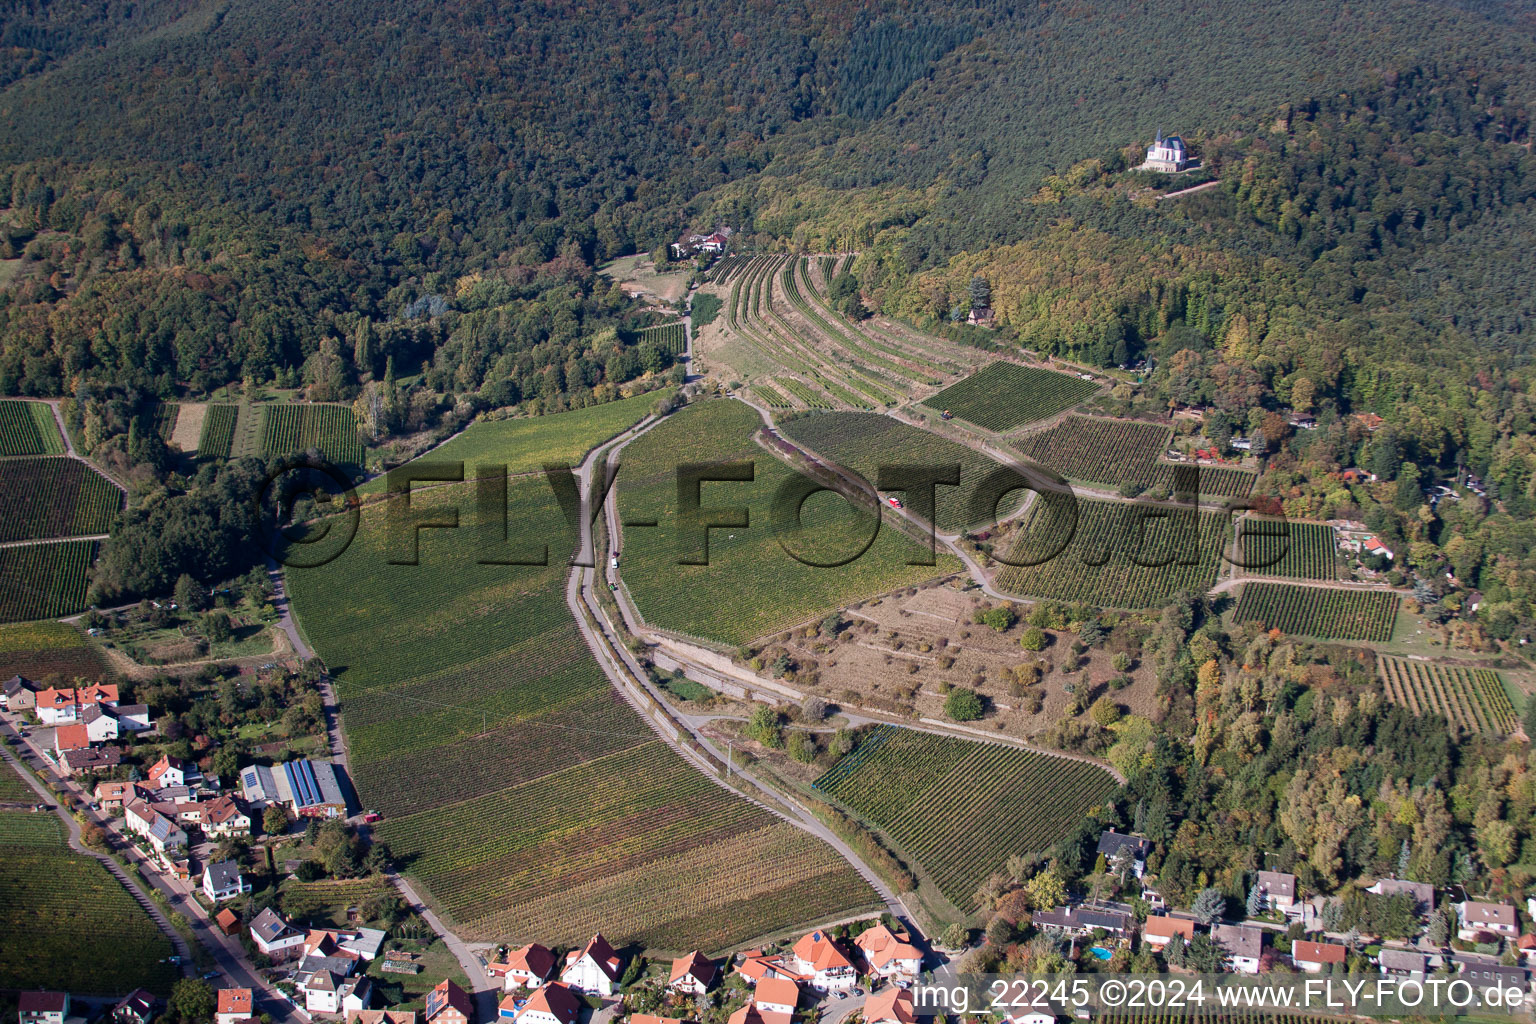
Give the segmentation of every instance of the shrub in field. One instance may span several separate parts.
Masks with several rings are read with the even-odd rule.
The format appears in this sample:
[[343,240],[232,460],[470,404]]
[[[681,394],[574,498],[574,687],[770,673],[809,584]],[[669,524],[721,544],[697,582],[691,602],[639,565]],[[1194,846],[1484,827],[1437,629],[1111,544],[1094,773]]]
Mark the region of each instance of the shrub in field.
[[982,699],[974,691],[963,688],[955,688],[947,697],[945,703],[945,712],[953,720],[962,722],[973,721],[982,717],[984,710]]

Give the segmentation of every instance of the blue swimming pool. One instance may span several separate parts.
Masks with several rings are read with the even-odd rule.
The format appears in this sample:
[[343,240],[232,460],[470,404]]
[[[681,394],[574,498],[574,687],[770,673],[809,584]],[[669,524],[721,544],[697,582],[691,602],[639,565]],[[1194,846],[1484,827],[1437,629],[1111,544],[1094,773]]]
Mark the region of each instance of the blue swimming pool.
[[1109,949],[1101,946],[1092,946],[1089,951],[1097,959],[1103,961],[1107,961],[1111,959],[1113,954]]

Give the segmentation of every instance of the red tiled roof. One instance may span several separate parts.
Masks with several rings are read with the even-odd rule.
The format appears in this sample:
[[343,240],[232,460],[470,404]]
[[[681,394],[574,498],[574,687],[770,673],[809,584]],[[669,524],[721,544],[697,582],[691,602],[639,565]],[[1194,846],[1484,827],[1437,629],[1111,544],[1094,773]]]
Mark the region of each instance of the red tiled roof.
[[1292,960],[1316,963],[1344,963],[1346,952],[1345,946],[1329,943],[1321,943],[1298,939],[1294,941],[1292,951]]
[[538,943],[530,943],[508,954],[507,967],[527,972],[541,978],[547,978],[554,966],[555,956],[552,950]]
[[85,724],[59,725],[55,730],[54,740],[56,750],[61,752],[88,748],[90,744],[88,728]]
[[217,1013],[222,1014],[238,1013],[246,1017],[251,1017],[252,1001],[252,990],[248,988],[228,988],[218,990],[217,997]]
[[850,962],[827,933],[817,930],[804,936],[794,944],[793,950],[797,958],[812,965],[818,971],[852,966]]
[[893,960],[921,959],[921,952],[905,940],[905,936],[899,937],[883,924],[878,924],[855,936],[855,944],[861,949],[872,966],[878,969]]
[[531,1011],[547,1013],[566,1024],[574,1024],[580,1015],[581,1003],[573,990],[562,982],[549,982],[532,992],[519,1015]]
[[900,1024],[916,1024],[917,1019],[912,996],[908,990],[894,987],[889,987],[870,996],[866,1001],[864,1008],[864,1018],[867,1024],[878,1024],[883,1021],[891,1021]]
[[800,996],[800,987],[795,981],[784,978],[765,978],[755,986],[754,1000],[761,1003],[796,1006]]
[[673,960],[668,985],[673,984],[685,978],[692,977],[707,986],[712,980],[716,972],[715,964],[696,950]]

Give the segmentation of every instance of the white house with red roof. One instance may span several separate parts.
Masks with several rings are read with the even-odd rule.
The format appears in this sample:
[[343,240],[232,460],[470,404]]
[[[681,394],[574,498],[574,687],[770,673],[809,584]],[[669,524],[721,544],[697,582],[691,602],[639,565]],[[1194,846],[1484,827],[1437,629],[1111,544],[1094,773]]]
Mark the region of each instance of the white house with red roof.
[[811,987],[819,991],[851,990],[857,984],[857,973],[851,961],[829,934],[819,929],[804,936],[794,944],[789,962]]
[[611,996],[616,990],[621,974],[622,963],[616,952],[601,934],[595,934],[582,949],[569,952],[559,980],[581,993],[602,996]]
[[891,985],[870,996],[866,1001],[864,1008],[864,1016],[865,1024],[916,1024],[917,1018],[914,1001],[910,990]]
[[253,1017],[253,1005],[252,990],[248,988],[227,988],[218,990],[215,1020],[217,1024],[238,1024]]
[[916,978],[920,971],[922,954],[909,940],[909,936],[893,932],[883,924],[877,924],[855,937],[854,941],[862,953],[871,973],[886,979],[903,979]]
[[100,684],[74,689],[49,688],[38,692],[35,697],[35,712],[42,723],[46,725],[70,724],[80,720],[83,708],[96,704],[117,705],[119,698],[118,687],[114,684]]
[[582,1007],[581,999],[572,987],[558,981],[553,981],[540,986],[523,1001],[512,995],[505,996],[499,1008],[499,1017],[504,1020],[510,1019],[518,1024],[577,1024]]
[[1475,941],[1478,934],[1484,932],[1503,937],[1516,937],[1519,933],[1516,908],[1508,904],[1496,904],[1473,901],[1466,901],[1455,905],[1458,915],[1458,937],[1464,941]]
[[753,986],[766,977],[783,977],[797,980],[800,976],[780,955],[765,954],[759,949],[750,949],[742,952],[742,960],[734,969],[736,973],[741,975],[749,986]]
[[67,992],[25,991],[18,994],[18,1014],[19,1024],[64,1024],[70,1010],[70,997]]
[[146,838],[156,851],[162,854],[186,848],[187,843],[186,834],[175,822],[141,799],[133,799],[124,804],[125,823],[129,830]]
[[91,743],[87,725],[78,723],[59,725],[54,729],[54,751],[61,755],[69,751],[88,749]]
[[427,1024],[471,1024],[475,1014],[473,1000],[464,990],[451,980],[444,980],[426,995],[424,1007],[424,1019]]
[[704,995],[713,983],[717,973],[716,964],[695,950],[673,961],[667,987],[673,991],[695,995]]
[[793,1014],[801,996],[800,986],[794,981],[783,978],[768,978],[758,983],[751,998],[759,1010],[771,1024],[779,1017],[787,1024]]
[[195,781],[201,778],[200,772],[178,758],[164,755],[149,769],[147,777],[153,788],[180,787],[188,785],[189,780]]
[[519,989],[533,989],[539,987],[549,978],[555,967],[556,957],[552,950],[538,943],[531,943],[509,952],[505,962],[488,964],[486,969],[489,976],[502,980],[504,990],[509,992]]

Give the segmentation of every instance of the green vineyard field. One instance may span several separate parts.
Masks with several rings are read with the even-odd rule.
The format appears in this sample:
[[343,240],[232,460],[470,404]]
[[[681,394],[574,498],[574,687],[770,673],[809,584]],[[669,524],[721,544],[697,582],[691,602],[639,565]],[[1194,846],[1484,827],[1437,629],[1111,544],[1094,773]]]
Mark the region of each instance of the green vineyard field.
[[[140,986],[166,997],[181,971],[165,961],[174,948],[120,882],[92,857],[71,853],[64,844],[62,827],[54,814],[38,815],[23,811],[0,811],[0,934],[27,940],[0,942],[0,987],[15,989],[45,988],[118,997]],[[14,775],[12,767],[0,764],[0,770]]]
[[1241,520],[1234,558],[1248,574],[1331,581],[1337,577],[1337,545],[1333,528],[1323,523],[1300,522],[1249,516]]
[[925,400],[922,404],[937,410],[947,410],[957,417],[994,432],[1003,432],[1023,424],[1048,417],[1079,404],[1099,391],[1098,385],[1061,372],[1004,362],[995,362]]
[[[803,507],[802,528],[776,535],[771,505],[775,493],[795,472],[752,440],[761,420],[745,403],[721,400],[692,405],[639,438],[624,451],[624,469],[617,486],[620,515],[628,520],[656,520],[661,528],[624,531],[625,580],[643,616],[653,625],[724,644],[739,645],[872,595],[957,570],[955,558],[939,553],[936,567],[907,564],[927,554],[896,530],[881,529],[869,549],[857,554],[875,520],[867,511],[854,516],[841,496],[829,493],[814,495]],[[756,475],[752,482],[702,484],[703,504],[745,507],[750,525],[744,528],[709,530],[708,565],[678,564],[681,556],[698,557],[696,547],[683,552],[676,524],[679,463],[751,461]],[[781,542],[812,562],[828,563],[852,557],[847,564],[825,567],[796,560]]]
[[673,356],[681,356],[686,350],[685,324],[679,321],[674,323],[660,325],[643,329],[638,336],[642,344],[656,344],[664,351]]
[[1418,714],[1436,714],[1467,731],[1501,735],[1513,732],[1517,724],[1516,710],[1499,673],[1489,669],[1440,664],[1390,656],[1379,656],[1377,662],[1378,674],[1388,698]]
[[1257,622],[1280,632],[1320,638],[1385,642],[1390,640],[1400,604],[1399,596],[1392,592],[1303,587],[1251,582],[1243,585],[1235,616],[1237,622]]
[[[1008,557],[1018,561],[1039,561],[1034,565],[1003,567],[993,585],[1009,594],[1063,600],[1080,600],[1099,605],[1127,608],[1157,607],[1182,591],[1206,591],[1215,583],[1227,534],[1222,516],[1182,507],[1139,519],[1142,505],[1078,499],[1076,527],[1065,514],[1052,514],[1045,503],[1037,501],[1022,521],[1020,534],[1010,546]],[[1059,545],[1070,528],[1070,539],[1063,548]]]
[[[420,489],[411,504],[428,514],[460,509],[463,528],[421,530],[418,565],[392,564],[383,507],[365,507],[356,539],[340,557],[319,568],[288,571],[293,605],[308,638],[335,673],[354,780],[363,802],[386,815],[377,834],[462,935],[479,941],[526,934],[569,945],[600,929],[615,940],[669,950],[718,949],[760,933],[864,910],[875,902],[874,892],[829,848],[720,787],[672,752],[615,692],[589,652],[563,599],[573,533],[542,475],[509,480],[506,509],[513,550],[486,551],[486,538],[474,526],[475,484]],[[495,564],[486,557],[543,560],[545,564]],[[542,432],[573,413],[530,422]],[[749,863],[755,868],[748,884],[730,866]],[[641,465],[627,454],[620,484]],[[638,400],[628,410],[639,420],[650,406]],[[501,438],[508,452],[524,438]]]
[[263,407],[264,429],[261,444],[262,453],[267,456],[286,456],[317,448],[325,458],[339,466],[355,472],[361,469],[366,454],[358,438],[355,418],[350,407],[334,405],[301,405],[275,404]]
[[238,415],[238,407],[230,404],[211,404],[207,406],[197,448],[198,455],[225,458],[230,456]]
[[0,679],[19,674],[36,680],[55,674],[68,678],[82,677],[93,682],[110,675],[110,667],[98,649],[77,626],[69,623],[42,621],[0,625]]
[[974,892],[991,873],[1002,869],[1010,855],[1042,855],[1116,788],[1115,778],[1098,765],[994,744],[981,743],[882,725],[843,759],[854,763],[850,771],[841,762],[815,783],[816,788],[836,798],[886,833],[925,873],[950,901],[966,912],[975,907]]
[[[1175,465],[1161,460],[1173,435],[1170,427],[1159,424],[1074,415],[1047,429],[1026,434],[1013,441],[1013,447],[1028,459],[1067,478],[1116,488],[1129,481],[1146,489],[1160,487],[1172,493],[1175,488]],[[1198,471],[1198,489],[1202,496],[1247,496],[1256,476],[1238,469],[1188,466]]]
[[81,460],[65,457],[47,457],[0,460],[0,542],[100,534],[108,532],[112,519],[123,505],[123,494],[112,483]]
[[46,403],[20,400],[0,400],[0,456],[14,456],[64,454],[66,449],[50,407]]
[[74,614],[86,608],[89,568],[94,561],[97,545],[95,541],[66,541],[64,542],[31,544],[0,549],[0,622],[12,622]]

